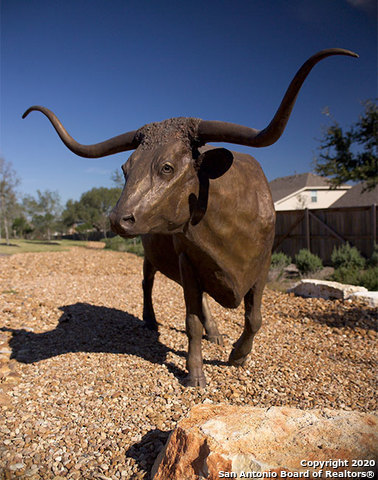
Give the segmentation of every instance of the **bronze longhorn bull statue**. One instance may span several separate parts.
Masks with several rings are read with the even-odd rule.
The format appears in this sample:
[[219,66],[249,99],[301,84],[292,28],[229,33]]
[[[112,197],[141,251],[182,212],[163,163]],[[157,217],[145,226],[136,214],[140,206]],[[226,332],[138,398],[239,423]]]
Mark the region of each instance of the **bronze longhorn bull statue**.
[[224,307],[235,308],[245,299],[245,327],[230,355],[229,364],[237,366],[243,365],[252,348],[252,341],[261,325],[261,299],[269,267],[275,228],[275,211],[267,181],[260,166],[253,157],[221,148],[203,147],[208,142],[226,142],[256,147],[269,146],[278,140],[285,128],[299,91],[305,79],[315,64],[329,55],[346,55],[357,57],[355,53],[342,49],[328,49],[317,53],[305,62],[291,82],[271,123],[262,131],[230,123],[189,118],[177,118],[151,124],[94,145],[81,145],[70,136],[55,115],[48,109],[38,106],[31,107],[24,113],[23,118],[34,110],[39,110],[47,116],[65,145],[77,155],[94,158],[129,150],[136,150],[122,167],[126,182],[121,196],[110,216],[112,229],[126,239],[141,234],[145,252],[143,275],[144,308],[143,318],[147,326],[157,329],[151,294],[155,272],[159,271],[183,286],[186,308],[186,330],[189,341],[186,384],[190,386],[205,386],[201,345],[203,327],[211,340],[222,345],[222,338],[211,316],[204,293],[208,294]]

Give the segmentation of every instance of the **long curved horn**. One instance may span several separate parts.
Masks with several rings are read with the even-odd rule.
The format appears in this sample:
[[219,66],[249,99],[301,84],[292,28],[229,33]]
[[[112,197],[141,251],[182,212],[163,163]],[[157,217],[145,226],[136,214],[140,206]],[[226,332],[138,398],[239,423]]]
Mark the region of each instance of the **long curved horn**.
[[298,71],[289,86],[277,111],[269,125],[263,130],[259,130],[227,122],[211,121],[202,121],[198,128],[198,135],[199,139],[202,143],[211,142],[225,142],[238,144],[255,147],[263,147],[271,145],[279,139],[285,128],[293,108],[300,89],[304,81],[313,67],[321,60],[332,55],[345,55],[354,57],[358,57],[358,54],[348,50],[337,48],[333,48],[320,51],[307,60]]
[[24,118],[32,111],[40,111],[49,119],[64,144],[74,153],[80,156],[88,158],[97,158],[110,155],[124,151],[136,149],[139,144],[135,137],[136,131],[128,132],[109,139],[103,142],[91,145],[84,145],[80,144],[71,137],[53,112],[46,108],[41,106],[32,106],[23,114],[22,118]]

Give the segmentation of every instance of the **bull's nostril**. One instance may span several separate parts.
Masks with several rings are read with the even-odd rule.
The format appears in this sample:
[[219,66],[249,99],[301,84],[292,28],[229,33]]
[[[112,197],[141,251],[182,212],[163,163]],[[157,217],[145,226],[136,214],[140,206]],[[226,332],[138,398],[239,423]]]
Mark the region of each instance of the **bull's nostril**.
[[130,214],[126,215],[122,217],[122,221],[131,223],[135,223],[135,218],[133,214]]

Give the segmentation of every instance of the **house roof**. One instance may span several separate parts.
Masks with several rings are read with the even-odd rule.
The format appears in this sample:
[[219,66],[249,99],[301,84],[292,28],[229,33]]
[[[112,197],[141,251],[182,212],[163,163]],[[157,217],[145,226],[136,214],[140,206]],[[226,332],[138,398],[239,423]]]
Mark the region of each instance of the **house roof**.
[[276,202],[306,187],[329,187],[329,184],[326,178],[310,173],[303,173],[301,174],[296,174],[291,176],[281,177],[269,182],[269,184],[274,202]]
[[378,185],[374,189],[370,191],[366,191],[362,193],[364,183],[360,183],[355,185],[340,198],[330,206],[330,208],[343,207],[362,206],[366,206],[374,204],[378,204]]

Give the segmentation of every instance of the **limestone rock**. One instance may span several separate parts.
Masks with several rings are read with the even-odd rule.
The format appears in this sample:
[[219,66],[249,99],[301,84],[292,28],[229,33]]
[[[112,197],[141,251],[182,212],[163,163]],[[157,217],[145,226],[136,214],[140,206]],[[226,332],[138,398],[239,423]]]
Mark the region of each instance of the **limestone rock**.
[[360,291],[350,295],[350,298],[356,298],[365,301],[369,306],[374,307],[378,307],[378,291],[372,291],[364,292]]
[[[312,478],[312,473],[321,469],[333,472],[348,470],[353,471],[351,459],[377,459],[378,433],[378,417],[373,414],[334,410],[310,410],[306,411],[287,407],[276,407],[264,408],[221,405],[201,405],[192,408],[188,416],[180,421],[168,439],[165,447],[156,460],[151,473],[152,480],[188,480],[230,478],[255,478],[246,476],[246,472],[275,472],[279,479],[282,471],[306,474],[303,478]],[[324,462],[339,459],[338,465],[314,465],[314,461]],[[375,467],[367,467],[368,471]]]
[[291,264],[287,266],[284,269],[285,276],[288,278],[295,278],[299,277],[300,273],[296,265],[295,264]]
[[311,297],[329,299],[346,299],[357,292],[369,292],[365,287],[343,284],[335,282],[311,279],[303,279],[296,286],[289,290],[296,295],[306,297]]

